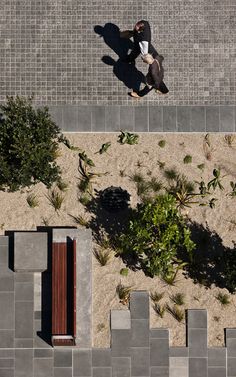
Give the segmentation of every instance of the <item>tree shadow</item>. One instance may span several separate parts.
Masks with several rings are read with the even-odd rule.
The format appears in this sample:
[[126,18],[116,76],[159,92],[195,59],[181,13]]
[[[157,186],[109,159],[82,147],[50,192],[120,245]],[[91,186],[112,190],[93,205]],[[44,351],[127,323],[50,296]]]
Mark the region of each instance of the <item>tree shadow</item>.
[[185,277],[193,279],[194,283],[199,283],[209,289],[213,283],[216,287],[223,288],[227,288],[230,292],[234,292],[229,282],[226,269],[230,259],[235,260],[236,249],[224,246],[221,238],[215,231],[211,231],[207,225],[199,224],[195,222],[191,222],[190,225],[191,235],[192,233],[191,239],[196,243],[196,248],[193,253],[193,258],[191,262],[185,254],[179,256],[184,262],[188,262],[184,273]]
[[101,59],[104,63],[110,66],[113,66],[113,72],[116,77],[122,82],[123,82],[126,87],[130,89],[139,90],[141,83],[145,83],[145,78],[144,74],[135,67],[135,64],[130,64],[121,60],[128,54],[129,49],[132,49],[133,43],[130,39],[120,38],[120,30],[117,25],[112,23],[108,23],[103,26],[97,25],[94,27],[94,31],[103,38],[105,43],[118,55],[118,59],[116,60],[109,56],[103,56]]

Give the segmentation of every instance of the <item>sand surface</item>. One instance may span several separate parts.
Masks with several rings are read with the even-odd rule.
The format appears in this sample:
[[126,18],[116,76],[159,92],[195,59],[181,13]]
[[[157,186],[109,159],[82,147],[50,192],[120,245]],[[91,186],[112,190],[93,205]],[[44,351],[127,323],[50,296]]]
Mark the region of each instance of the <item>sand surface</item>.
[[[66,134],[73,144],[84,150],[95,163],[94,172],[109,172],[106,176],[98,177],[93,187],[100,190],[109,186],[120,186],[128,191],[131,196],[131,207],[135,206],[139,200],[137,196],[135,184],[130,180],[129,176],[138,171],[146,175],[148,171],[154,176],[165,182],[163,174],[158,165],[158,161],[165,161],[165,168],[175,167],[179,173],[185,174],[189,180],[198,181],[202,180],[209,181],[212,177],[212,169],[220,167],[223,175],[227,174],[223,179],[224,191],[217,190],[214,196],[218,199],[214,209],[194,205],[182,212],[205,227],[206,223],[211,231],[216,231],[225,246],[232,247],[235,239],[236,219],[236,200],[226,195],[230,190],[230,181],[236,182],[236,145],[230,148],[224,140],[224,134],[210,134],[211,154],[211,160],[206,159],[203,144],[205,134],[140,134],[139,145],[120,145],[117,141],[117,134]],[[210,289],[206,289],[203,285],[195,284],[191,278],[186,279],[180,272],[175,286],[169,286],[157,277],[152,279],[144,275],[142,271],[130,271],[127,277],[122,277],[119,272],[124,265],[120,258],[112,258],[108,265],[101,267],[93,256],[93,344],[96,348],[109,346],[109,321],[110,309],[125,308],[119,301],[116,292],[116,287],[120,281],[126,285],[131,285],[133,289],[164,292],[164,296],[160,303],[171,303],[170,296],[175,293],[180,292],[185,294],[185,302],[184,309],[204,308],[208,310],[208,332],[209,346],[224,344],[224,327],[236,327],[236,320],[235,311],[236,299],[235,295],[230,295],[231,302],[227,307],[223,307],[215,297],[219,291],[228,293],[227,289],[220,289],[212,285]],[[45,223],[51,225],[76,225],[72,216],[80,215],[89,220],[91,216],[78,200],[80,194],[78,188],[79,179],[78,164],[78,152],[69,150],[62,144],[58,161],[62,171],[62,178],[69,186],[60,212],[56,213],[46,197],[48,191],[42,184],[14,193],[7,193],[0,191],[0,225],[2,235],[6,229],[29,230]],[[185,322],[179,324],[169,313],[165,313],[164,318],[160,318],[154,311],[150,300],[150,327],[170,327],[171,345],[185,345]],[[26,200],[28,193],[35,193],[39,200],[39,207],[30,208]],[[95,154],[100,148],[102,144],[109,141],[113,144],[106,154]],[[192,156],[192,164],[183,164],[183,158],[188,154]],[[166,145],[163,149],[159,147],[158,143],[161,139],[166,139]],[[205,163],[205,168],[203,172],[196,166]],[[120,177],[120,170],[124,170],[125,177]],[[137,161],[142,162],[142,167],[137,167]]]

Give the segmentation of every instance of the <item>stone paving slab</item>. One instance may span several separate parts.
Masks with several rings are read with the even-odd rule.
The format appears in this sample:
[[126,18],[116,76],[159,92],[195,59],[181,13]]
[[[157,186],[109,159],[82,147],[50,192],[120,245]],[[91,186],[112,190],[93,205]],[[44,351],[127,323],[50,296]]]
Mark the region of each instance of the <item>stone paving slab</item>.
[[[136,21],[143,18],[149,20],[152,28],[152,43],[164,57],[165,81],[171,92],[165,97],[152,92],[142,99],[142,103],[177,105],[214,104],[235,104],[236,100],[235,53],[236,49],[236,23],[235,0],[216,1],[204,0],[174,2],[170,0],[118,0],[93,0],[78,0],[63,1],[59,0],[23,1],[12,0],[2,1],[0,19],[1,27],[0,52],[1,90],[0,101],[4,101],[6,95],[34,95],[38,103],[57,104],[83,104],[88,105],[107,104],[111,105],[136,103],[127,94],[130,86],[124,77],[117,78],[122,70],[118,57],[128,49],[127,41],[122,41],[119,37],[119,29],[132,29]],[[146,74],[147,66],[138,58],[136,68]],[[126,69],[135,76],[137,72],[128,66]],[[108,65],[102,58],[108,56]]]
[[66,105],[62,107],[58,106],[50,106],[50,111],[52,118],[64,132],[117,132],[124,130],[139,132],[236,132],[236,106],[146,106],[138,106],[134,107],[122,106],[84,106]]

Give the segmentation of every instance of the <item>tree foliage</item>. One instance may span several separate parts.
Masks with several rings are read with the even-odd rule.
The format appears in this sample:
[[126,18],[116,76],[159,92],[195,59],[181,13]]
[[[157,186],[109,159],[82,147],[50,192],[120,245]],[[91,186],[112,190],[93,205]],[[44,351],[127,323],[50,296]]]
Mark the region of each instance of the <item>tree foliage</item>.
[[120,237],[120,248],[121,252],[127,255],[131,254],[138,259],[141,266],[146,273],[151,276],[157,275],[164,276],[175,274],[177,269],[181,266],[183,266],[182,261],[178,258],[179,252],[186,252],[191,258],[191,254],[195,247],[194,243],[191,239],[191,232],[178,210],[175,198],[172,195],[166,194],[157,196],[153,202],[140,204],[134,212],[127,229]]
[[22,98],[18,96],[16,97],[7,97],[6,104],[0,106],[0,185],[3,190],[15,191],[20,188],[41,182],[50,187],[53,182],[57,181],[60,175],[60,170],[55,161],[57,155],[59,128],[51,119],[47,107],[34,109],[30,98]]

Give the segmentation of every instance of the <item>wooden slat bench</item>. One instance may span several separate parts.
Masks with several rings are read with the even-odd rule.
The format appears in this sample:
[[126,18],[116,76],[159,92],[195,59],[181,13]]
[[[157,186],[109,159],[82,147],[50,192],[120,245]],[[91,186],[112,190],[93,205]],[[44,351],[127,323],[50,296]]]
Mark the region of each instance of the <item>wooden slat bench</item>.
[[75,345],[76,329],[76,239],[71,242],[53,242],[52,249],[52,345],[58,346]]

